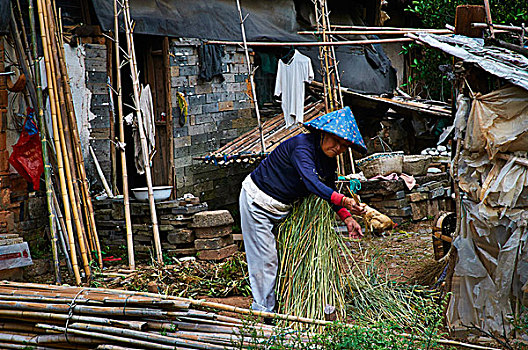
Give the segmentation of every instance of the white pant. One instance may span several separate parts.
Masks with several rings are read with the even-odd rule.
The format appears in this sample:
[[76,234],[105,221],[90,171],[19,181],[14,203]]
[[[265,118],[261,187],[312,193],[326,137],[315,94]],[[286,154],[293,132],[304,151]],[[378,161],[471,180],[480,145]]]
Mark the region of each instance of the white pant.
[[276,239],[273,231],[274,225],[287,215],[281,215],[275,214],[263,209],[254,203],[253,199],[243,187],[240,194],[239,202],[241,219],[241,225],[248,266],[250,283],[253,296],[253,303],[251,307],[253,310],[273,312],[275,305],[275,287],[277,275],[278,263],[278,258],[276,246]]

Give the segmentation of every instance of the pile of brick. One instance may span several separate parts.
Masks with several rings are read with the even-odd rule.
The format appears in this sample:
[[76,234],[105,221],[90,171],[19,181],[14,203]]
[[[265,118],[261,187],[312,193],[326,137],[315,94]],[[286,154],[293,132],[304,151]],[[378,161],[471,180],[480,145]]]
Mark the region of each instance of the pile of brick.
[[197,251],[197,257],[201,260],[220,260],[232,255],[237,251],[237,245],[233,242],[232,225],[234,221],[230,213],[226,210],[218,210],[216,211],[206,211],[195,214],[191,226],[194,230],[196,238],[194,245]]
[[[207,204],[196,201],[188,203],[177,200],[156,203],[160,237],[163,251],[170,256],[191,256],[197,254],[194,245],[194,232],[187,227],[192,222],[193,215],[208,209]],[[102,247],[108,246],[112,250],[123,250],[122,247],[126,245],[126,230],[122,200],[107,199],[102,201],[95,201],[95,213],[99,236]],[[153,250],[153,235],[149,203],[132,201],[131,205],[132,227],[136,257],[140,259],[149,259]]]
[[399,224],[404,221],[412,220],[416,221],[436,216],[441,211],[451,211],[453,208],[453,203],[451,197],[451,188],[449,178],[447,173],[415,177],[416,181],[416,185],[412,190],[408,190],[402,179],[391,181],[386,180],[376,181],[363,181],[361,189],[359,192],[363,201],[384,214],[388,215],[395,222]]
[[[237,251],[237,245],[234,241],[232,231],[233,218],[227,210],[207,211],[208,207],[206,203],[201,203],[197,197],[190,200],[175,200],[156,203],[161,244],[163,253],[170,257],[194,256],[202,260],[220,260],[232,255]],[[123,251],[126,244],[126,233],[123,206],[123,202],[119,200],[108,199],[95,202],[96,219],[101,246]],[[135,254],[138,259],[149,259],[153,252],[154,243],[149,204],[142,202],[132,201],[131,206],[132,226]]]

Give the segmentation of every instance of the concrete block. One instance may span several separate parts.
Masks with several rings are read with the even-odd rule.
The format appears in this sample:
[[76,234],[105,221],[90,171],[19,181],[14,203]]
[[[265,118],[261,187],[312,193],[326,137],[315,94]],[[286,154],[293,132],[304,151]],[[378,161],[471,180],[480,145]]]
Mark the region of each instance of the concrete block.
[[233,244],[233,238],[231,234],[221,237],[214,238],[208,239],[197,239],[194,241],[195,247],[198,250],[209,250],[214,249],[212,250],[220,249],[229,245]]
[[234,244],[227,246],[217,250],[202,250],[197,252],[197,258],[201,260],[221,260],[226,258],[234,254],[237,250],[237,246]]

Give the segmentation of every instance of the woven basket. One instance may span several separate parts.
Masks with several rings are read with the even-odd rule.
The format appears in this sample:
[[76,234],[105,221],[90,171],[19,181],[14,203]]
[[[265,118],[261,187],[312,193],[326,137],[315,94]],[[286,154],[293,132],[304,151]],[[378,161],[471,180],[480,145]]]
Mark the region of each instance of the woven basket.
[[418,176],[422,176],[426,174],[429,166],[432,160],[432,157],[428,155],[405,155],[403,161],[403,173],[410,175]]
[[366,178],[370,178],[379,175],[387,175],[393,173],[401,174],[403,169],[403,152],[392,152],[390,153],[379,153],[373,154],[358,161],[357,164],[358,168],[362,171]]

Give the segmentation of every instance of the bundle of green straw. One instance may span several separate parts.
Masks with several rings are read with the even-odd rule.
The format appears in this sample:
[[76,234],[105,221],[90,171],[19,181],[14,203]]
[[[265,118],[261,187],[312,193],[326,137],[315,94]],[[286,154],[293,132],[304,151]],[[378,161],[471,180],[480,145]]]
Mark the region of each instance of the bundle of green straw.
[[280,313],[324,320],[324,307],[329,304],[336,307],[338,321],[346,321],[347,316],[354,320],[369,323],[373,323],[385,320],[390,321],[405,327],[418,326],[428,316],[423,314],[432,303],[433,298],[422,290],[417,293],[415,287],[399,285],[390,281],[389,277],[378,274],[377,258],[364,256],[364,262],[360,265],[354,259],[345,243],[344,237],[336,232],[335,213],[327,202],[313,195],[294,205],[289,216],[279,225],[278,236],[279,271],[276,291]]
[[347,274],[348,269],[341,255],[344,244],[343,237],[335,232],[335,213],[327,202],[312,194],[295,206],[285,221],[280,224],[278,234],[279,272],[277,286],[277,294],[280,312],[309,318],[324,319],[324,309],[327,304],[335,306],[339,320],[345,320],[345,295],[349,289]]

